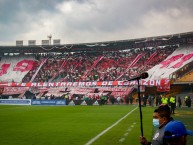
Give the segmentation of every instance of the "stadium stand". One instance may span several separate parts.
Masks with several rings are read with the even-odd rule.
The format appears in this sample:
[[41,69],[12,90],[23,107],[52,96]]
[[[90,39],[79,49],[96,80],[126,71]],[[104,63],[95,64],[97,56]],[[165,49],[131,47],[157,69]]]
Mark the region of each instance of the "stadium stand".
[[[73,82],[76,81],[103,81],[122,80],[126,80],[132,77],[138,75],[142,71],[146,71],[154,65],[155,65],[162,61],[171,53],[171,49],[163,49],[161,50],[154,48],[154,50],[146,48],[148,49],[139,49],[131,51],[122,51],[110,52],[103,54],[95,54],[91,53],[87,54],[75,54],[67,55],[63,56],[59,55],[50,56],[42,65],[41,61],[36,60],[36,66],[33,67],[23,79],[23,82],[29,82],[31,77],[36,73],[38,74],[34,77],[33,82],[69,81]],[[138,55],[136,54],[141,53]]]
[[[26,46],[21,48],[10,47],[8,53],[6,47],[0,50],[1,54],[1,60],[0,64],[1,68],[0,73],[0,81],[3,82],[30,83],[48,82],[83,82],[106,81],[125,81],[142,73],[147,71],[149,75],[149,80],[153,80],[170,79],[175,82],[192,82],[193,56],[193,33],[188,33],[186,34],[182,34],[178,38],[179,34],[170,36],[162,36],[155,38],[141,39],[100,43],[94,44],[76,44],[69,46],[35,46],[35,48],[30,48]],[[112,89],[107,91],[97,87],[98,91],[93,90],[92,92],[82,91],[85,89],[68,90],[70,88],[62,88],[69,91],[63,91],[63,95],[68,92],[69,97],[78,94],[88,94],[89,98],[96,98],[92,95],[102,96],[104,92],[112,95],[116,97],[122,97],[136,91],[132,86],[125,94],[123,90],[119,91],[116,91]],[[34,90],[38,96],[46,95],[47,92],[47,97],[52,96],[51,98],[56,98],[56,94],[59,94],[58,98],[62,96],[61,90],[57,92],[42,91],[41,93],[39,88],[30,88],[30,90]],[[172,95],[179,92],[176,90],[171,90]],[[18,55],[10,55],[9,52],[18,53]],[[150,93],[155,94],[156,89]],[[20,53],[21,49],[23,53]]]
[[177,80],[175,81],[178,82],[193,82],[193,71],[192,71],[188,73]]

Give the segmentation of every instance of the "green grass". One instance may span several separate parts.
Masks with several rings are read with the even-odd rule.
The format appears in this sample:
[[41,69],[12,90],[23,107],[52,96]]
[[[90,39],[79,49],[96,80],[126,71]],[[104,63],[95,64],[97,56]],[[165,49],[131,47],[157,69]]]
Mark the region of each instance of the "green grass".
[[[112,129],[102,137],[98,140],[91,145],[139,145],[139,136],[141,135],[139,113],[139,109],[138,109],[130,115],[120,123]],[[143,130],[144,136],[145,136],[149,139],[151,139],[152,133],[152,113],[154,109],[150,107],[145,107],[147,108],[142,108],[143,116]],[[124,138],[126,139],[122,141],[120,140]]]
[[[116,105],[108,105],[106,106],[64,106],[66,107],[58,106],[59,107],[51,106],[0,106],[0,145],[83,145],[119,120],[127,114],[138,106]],[[92,145],[139,145],[139,136],[141,135],[140,128],[139,109],[137,109],[120,122],[105,133],[102,136],[92,143]],[[142,108],[143,116],[143,128],[144,136],[151,140],[152,132],[152,113],[154,109],[153,107],[146,107]],[[187,124],[188,129],[192,129],[193,124],[192,109],[182,108],[184,109],[178,110],[174,117],[176,119],[181,120]],[[192,141],[191,139],[187,138]]]

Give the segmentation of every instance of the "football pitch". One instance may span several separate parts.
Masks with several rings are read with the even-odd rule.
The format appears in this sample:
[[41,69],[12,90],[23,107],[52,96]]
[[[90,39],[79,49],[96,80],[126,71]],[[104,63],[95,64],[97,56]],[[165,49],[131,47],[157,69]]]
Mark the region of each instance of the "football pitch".
[[[106,105],[102,106],[0,106],[0,145],[92,145],[139,145],[139,136],[141,135],[140,124],[139,109],[137,105]],[[186,125],[187,128],[193,130],[193,108],[176,108],[176,114],[172,116],[174,119],[183,121]],[[152,114],[155,108],[153,107],[142,107],[143,119],[143,128],[144,136],[151,140],[152,132]],[[188,137],[188,145],[191,145],[193,142],[193,137]]]

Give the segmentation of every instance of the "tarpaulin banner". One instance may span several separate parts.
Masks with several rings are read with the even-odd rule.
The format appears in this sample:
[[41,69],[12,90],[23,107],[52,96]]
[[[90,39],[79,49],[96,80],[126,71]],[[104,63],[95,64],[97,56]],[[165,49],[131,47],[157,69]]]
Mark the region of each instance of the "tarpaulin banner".
[[97,88],[101,91],[118,91],[116,92],[126,91],[131,92],[129,91],[133,90],[133,87],[123,87],[125,88],[121,87],[123,88],[113,87],[103,87],[101,88]]
[[116,96],[128,95],[130,92],[112,92],[111,95]]
[[[25,83],[9,83],[6,85],[13,87],[99,87],[116,86],[133,86],[138,84],[138,82],[136,81],[97,81],[95,82],[52,82],[47,82]],[[140,80],[140,85],[143,86],[168,86],[170,84],[170,80],[168,79],[163,79],[159,80]]]
[[170,86],[158,86],[157,89],[158,92],[170,92]]
[[28,87],[4,87],[3,94],[3,95],[7,95],[20,94],[25,92],[30,88]]

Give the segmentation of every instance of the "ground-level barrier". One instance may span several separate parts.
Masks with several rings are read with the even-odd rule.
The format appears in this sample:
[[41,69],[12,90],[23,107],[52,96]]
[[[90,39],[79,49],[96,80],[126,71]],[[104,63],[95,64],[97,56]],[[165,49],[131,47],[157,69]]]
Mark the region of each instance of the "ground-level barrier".
[[0,99],[0,105],[30,105],[39,106],[37,105],[44,106],[63,106],[70,105],[68,106],[79,105],[101,105],[101,100],[64,100],[66,99],[62,100],[47,100],[31,99]]

